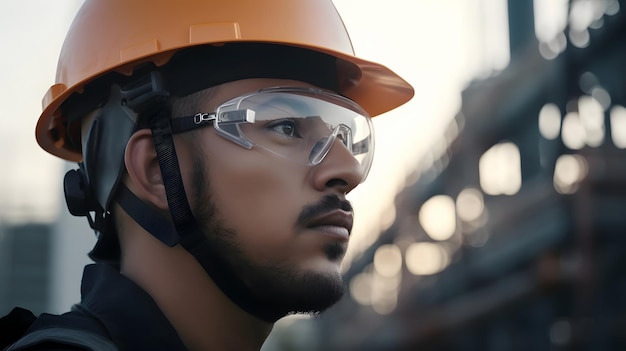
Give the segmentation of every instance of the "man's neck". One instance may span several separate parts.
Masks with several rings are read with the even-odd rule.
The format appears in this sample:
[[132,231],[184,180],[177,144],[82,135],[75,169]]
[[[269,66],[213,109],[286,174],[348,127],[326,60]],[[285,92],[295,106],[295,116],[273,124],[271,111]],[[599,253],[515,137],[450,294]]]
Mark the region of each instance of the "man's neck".
[[223,294],[193,257],[180,246],[169,248],[146,233],[124,233],[123,244],[122,273],[141,287],[151,296],[178,333],[185,346],[191,350],[209,350],[216,349],[239,350],[259,350],[271,330],[273,325],[257,318],[242,310]]

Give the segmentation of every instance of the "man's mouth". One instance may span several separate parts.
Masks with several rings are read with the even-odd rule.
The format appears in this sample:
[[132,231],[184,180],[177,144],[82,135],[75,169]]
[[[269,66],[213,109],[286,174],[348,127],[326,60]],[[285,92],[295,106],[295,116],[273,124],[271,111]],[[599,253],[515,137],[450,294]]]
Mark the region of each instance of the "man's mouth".
[[323,234],[343,240],[348,240],[353,226],[353,216],[352,212],[345,211],[340,209],[336,209],[325,213],[321,215],[317,216],[306,222],[305,228],[319,232]]

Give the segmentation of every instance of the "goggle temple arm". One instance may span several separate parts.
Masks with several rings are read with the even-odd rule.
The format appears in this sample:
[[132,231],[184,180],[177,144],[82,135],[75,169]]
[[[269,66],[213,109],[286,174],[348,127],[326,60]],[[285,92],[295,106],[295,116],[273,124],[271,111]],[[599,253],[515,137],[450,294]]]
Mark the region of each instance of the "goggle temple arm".
[[239,128],[239,124],[246,123],[255,123],[255,112],[249,109],[245,109],[218,113],[216,120],[215,126],[217,133],[231,141],[247,149],[251,149],[254,145],[251,141],[244,136]]

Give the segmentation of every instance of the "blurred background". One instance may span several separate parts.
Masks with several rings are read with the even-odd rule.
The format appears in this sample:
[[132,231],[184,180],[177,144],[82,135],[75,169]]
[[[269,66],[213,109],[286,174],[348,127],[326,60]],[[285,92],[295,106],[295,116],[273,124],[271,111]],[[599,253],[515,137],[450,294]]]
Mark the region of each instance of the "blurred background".
[[[389,66],[415,86],[416,96],[410,103],[374,120],[377,133],[377,154],[368,181],[351,193],[357,218],[343,272],[349,291],[338,305],[314,319],[298,315],[280,320],[263,350],[626,350],[626,193],[626,35],[625,0],[333,0],[350,33],[357,55]],[[54,72],[63,37],[82,0],[0,0],[0,41],[4,46],[0,60],[0,146],[0,161],[5,170],[0,173],[0,316],[17,305],[41,312],[62,313],[78,300],[82,267],[89,262],[86,255],[95,240],[84,219],[69,217],[61,194],[63,172],[73,167],[42,152],[34,141],[34,127],[40,111],[40,99],[54,80]]]

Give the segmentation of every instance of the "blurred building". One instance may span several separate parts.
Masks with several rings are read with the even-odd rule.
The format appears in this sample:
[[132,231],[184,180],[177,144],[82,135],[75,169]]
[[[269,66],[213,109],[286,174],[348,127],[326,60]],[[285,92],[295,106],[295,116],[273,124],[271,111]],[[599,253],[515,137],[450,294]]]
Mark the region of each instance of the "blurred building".
[[510,64],[499,73],[473,82],[463,92],[461,109],[429,159],[422,160],[413,179],[419,179],[397,196],[395,222],[368,251],[352,262],[345,276],[351,291],[341,303],[312,324],[313,336],[306,339],[307,349],[324,350],[626,350],[626,146],[626,47],[621,36],[626,34],[626,1],[608,0],[508,0]]
[[51,242],[51,226],[46,224],[8,224],[0,225],[0,317],[16,306],[20,306],[31,309],[35,313],[42,313],[48,308],[50,280]]
[[[60,193],[58,201],[62,209],[54,222],[33,218],[29,221],[27,215],[17,216],[6,215],[0,222],[0,316],[6,315],[15,305],[29,309],[37,315],[41,313],[64,313],[80,300],[80,285],[83,267],[91,262],[87,254],[95,244],[96,239],[83,217],[72,217],[65,209],[64,199]],[[75,164],[65,163],[66,170],[75,168]]]

